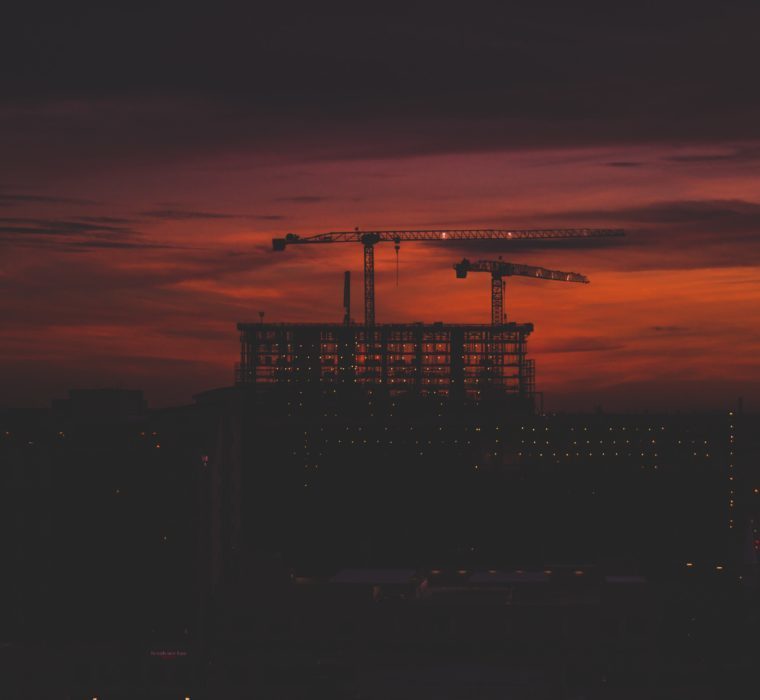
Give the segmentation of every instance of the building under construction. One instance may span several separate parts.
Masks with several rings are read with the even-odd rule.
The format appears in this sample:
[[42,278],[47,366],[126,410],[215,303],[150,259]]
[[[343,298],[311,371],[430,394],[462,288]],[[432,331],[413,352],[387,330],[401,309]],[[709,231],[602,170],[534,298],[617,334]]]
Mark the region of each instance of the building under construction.
[[490,398],[509,398],[524,406],[532,406],[535,389],[534,361],[527,358],[527,339],[533,328],[532,324],[507,323],[501,326],[433,324],[386,324],[373,326],[302,324],[242,324],[237,325],[241,335],[241,360],[237,370],[237,384],[263,388],[292,386],[301,389],[334,389],[347,385],[374,389],[392,396],[447,397],[453,399],[474,400]]
[[292,234],[272,241],[274,251],[284,251],[288,246],[302,244],[357,243],[363,245],[364,271],[364,326],[352,324],[350,312],[350,274],[346,273],[344,291],[344,324],[237,324],[241,335],[241,358],[236,370],[236,384],[260,389],[337,390],[341,387],[372,389],[377,395],[417,397],[444,397],[456,401],[503,399],[513,407],[528,411],[535,406],[535,364],[527,355],[527,339],[533,328],[532,324],[508,322],[503,308],[504,278],[515,275],[572,282],[588,282],[585,276],[502,261],[463,261],[454,266],[458,278],[466,277],[468,272],[490,272],[492,279],[492,325],[425,324],[421,323],[375,325],[374,245],[392,241],[397,255],[402,241],[449,243],[459,241],[497,240],[514,241],[620,236],[622,231],[605,229],[471,230],[412,230],[334,232],[305,237]]

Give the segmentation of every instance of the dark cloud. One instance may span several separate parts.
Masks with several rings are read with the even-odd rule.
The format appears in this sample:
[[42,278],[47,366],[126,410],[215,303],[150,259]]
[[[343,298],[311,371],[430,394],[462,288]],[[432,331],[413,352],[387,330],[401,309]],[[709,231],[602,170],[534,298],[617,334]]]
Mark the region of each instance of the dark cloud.
[[723,162],[740,164],[745,163],[753,163],[760,160],[760,148],[756,147],[749,147],[745,146],[718,153],[699,153],[677,154],[663,158],[666,162],[679,163],[700,163]]
[[140,212],[140,216],[159,219],[182,221],[200,219],[229,219],[240,218],[240,215],[227,213],[198,211],[177,209],[156,209]]
[[301,195],[299,196],[280,197],[273,200],[273,201],[290,203],[295,204],[305,204],[318,203],[328,201],[329,197],[308,195]]
[[199,328],[194,326],[186,328],[168,328],[161,331],[163,335],[170,337],[188,338],[206,341],[229,341],[231,332],[230,327],[216,328]]
[[739,200],[689,200],[681,201],[656,203],[643,207],[620,210],[617,215],[631,221],[647,223],[682,224],[706,223],[713,224],[719,222],[723,225],[732,224],[749,225],[753,227],[760,225],[760,204]]
[[702,154],[676,155],[663,158],[666,162],[681,163],[699,163],[725,161],[735,160],[733,154],[711,154],[706,153]]
[[606,166],[616,168],[633,168],[640,167],[644,165],[644,163],[635,161],[614,161],[605,163]]
[[[569,221],[586,222],[590,225],[619,226],[626,230],[626,237],[613,243],[626,249],[626,254],[614,260],[608,257],[607,262],[626,270],[685,269],[752,266],[760,264],[760,204],[751,201],[736,199],[706,199],[702,200],[681,200],[654,202],[633,207],[621,207],[610,209],[565,211],[552,213],[551,218],[559,223]],[[603,238],[598,245],[589,247],[604,247]]]
[[[148,329],[158,345],[164,337],[166,347],[181,348],[181,341],[171,341],[170,337],[227,342],[228,348],[223,361],[229,365],[236,351],[235,322],[242,320],[256,320],[258,309],[263,308],[280,320],[293,319],[292,304],[304,308],[304,318],[314,318],[313,293],[290,293],[284,301],[273,302],[269,293],[259,301],[240,294],[241,290],[271,289],[274,277],[269,268],[288,261],[260,247],[244,251],[175,249],[168,265],[166,255],[154,250],[94,252],[90,255],[68,256],[63,265],[59,255],[40,256],[34,252],[14,248],[10,253],[13,257],[0,277],[0,314],[3,319],[3,341],[15,334],[28,355],[29,339],[33,333],[55,333],[57,328],[76,329],[75,333],[89,338],[87,345],[91,349],[106,341],[91,333],[90,327],[106,327],[110,337],[132,345],[136,329]],[[334,282],[337,309],[340,305],[338,289],[342,279],[340,270],[316,274],[315,287],[326,289]],[[70,354],[62,360],[74,364],[82,361]],[[226,326],[227,334],[213,332]],[[175,380],[180,381],[181,374],[174,373]],[[135,359],[135,366],[143,361]]]
[[94,235],[98,234],[115,235],[113,234],[130,235],[135,233],[134,229],[124,226],[118,226],[111,224],[72,219],[11,217],[0,217],[0,233],[22,236],[70,236],[84,234]]
[[674,325],[666,325],[662,326],[656,325],[651,327],[649,329],[658,333],[671,334],[678,334],[687,332],[691,329],[688,328]]
[[102,249],[147,250],[153,249],[160,250],[176,249],[178,246],[169,244],[155,243],[144,241],[125,241],[103,240],[86,240],[70,242],[59,250],[75,252],[77,249],[86,250]]
[[163,250],[174,249],[177,247],[169,244],[154,243],[145,241],[122,241],[90,239],[86,240],[71,240],[67,241],[43,239],[36,239],[19,241],[4,237],[0,232],[0,246],[4,243],[11,244],[18,248],[25,248],[64,253],[84,253],[90,251],[105,249],[122,250]]
[[0,245],[51,250],[61,252],[82,252],[99,249],[160,249],[175,248],[176,246],[147,239],[130,226],[114,224],[122,221],[128,224],[129,220],[115,217],[79,217],[72,219],[12,217],[0,217]]
[[80,221],[102,224],[129,224],[136,223],[136,220],[132,218],[108,216],[77,216],[76,219]]
[[714,226],[718,223],[721,227],[740,228],[756,230],[760,228],[760,204],[740,199],[705,199],[703,200],[684,200],[655,202],[639,206],[610,209],[569,211],[551,214],[552,218],[572,218],[576,220],[645,224],[678,225],[703,225]]
[[222,212],[212,212],[192,210],[187,210],[176,208],[164,208],[144,211],[139,213],[139,216],[163,220],[183,221],[200,220],[250,219],[265,221],[277,221],[286,219],[287,217],[281,214],[272,214],[250,215]]
[[0,193],[0,206],[9,206],[23,204],[61,204],[94,205],[99,203],[88,199],[61,197],[45,195]]
[[320,6],[282,9],[255,5],[176,10],[171,4],[113,7],[108,4],[33,12],[16,2],[0,28],[1,133],[8,134],[2,150],[15,159],[33,158],[67,169],[114,158],[145,160],[246,147],[261,153],[292,154],[319,160],[578,145],[659,142],[698,143],[751,139],[760,136],[760,92],[746,88],[755,83],[760,47],[755,36],[760,10],[756,3],[734,3],[718,12],[693,5],[669,9],[660,4],[597,7],[586,13],[565,3],[506,5],[480,12],[437,6],[435,12],[356,7],[332,11]]
[[610,342],[609,339],[601,338],[569,338],[565,340],[542,348],[541,352],[546,353],[564,353],[587,352],[593,352],[617,350],[625,348],[625,344]]

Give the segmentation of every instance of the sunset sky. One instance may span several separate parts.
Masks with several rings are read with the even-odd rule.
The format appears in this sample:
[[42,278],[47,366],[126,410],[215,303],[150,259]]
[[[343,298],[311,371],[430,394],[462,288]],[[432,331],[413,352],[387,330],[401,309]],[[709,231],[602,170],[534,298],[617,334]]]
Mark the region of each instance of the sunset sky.
[[475,16],[439,9],[433,14],[267,10],[197,12],[160,3],[148,10],[77,6],[44,11],[22,10],[0,27],[0,406],[43,405],[73,387],[142,388],[153,407],[189,401],[193,393],[231,383],[238,350],[236,322],[249,320],[340,321],[343,270],[354,271],[354,316],[361,321],[361,246],[305,246],[271,253],[272,236],[372,228],[623,227],[625,240],[573,243],[403,244],[396,288],[393,246],[377,246],[377,321],[489,322],[489,280],[485,274],[456,280],[452,266],[459,258],[496,258],[587,274],[590,286],[511,278],[506,285],[508,319],[536,324],[530,347],[548,409],[728,408],[740,396],[755,410],[760,397],[760,94],[757,89],[759,5],[733,2],[730,8],[643,4],[578,14],[566,3]]

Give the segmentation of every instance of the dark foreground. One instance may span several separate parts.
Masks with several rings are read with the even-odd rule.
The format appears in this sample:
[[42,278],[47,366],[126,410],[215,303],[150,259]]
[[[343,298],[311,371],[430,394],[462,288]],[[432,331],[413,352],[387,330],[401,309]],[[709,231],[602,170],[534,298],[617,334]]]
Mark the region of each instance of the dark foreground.
[[760,440],[756,417],[733,414],[524,416],[505,412],[501,404],[408,401],[368,394],[347,402],[299,392],[268,398],[242,390],[224,390],[200,397],[196,405],[149,413],[138,395],[118,391],[76,395],[51,411],[0,414],[0,490],[4,561],[0,584],[0,699],[73,698],[418,698],[725,698],[754,687],[760,635],[757,575],[760,508]]
[[555,567],[541,571],[345,570],[329,578],[257,579],[221,591],[208,610],[205,625],[187,633],[155,630],[152,639],[123,638],[105,629],[100,640],[91,636],[97,625],[90,620],[90,635],[67,634],[69,640],[7,643],[2,649],[2,698],[522,698],[723,698],[754,686],[760,624],[756,586],[746,572],[694,566],[663,576],[606,575],[590,566]]

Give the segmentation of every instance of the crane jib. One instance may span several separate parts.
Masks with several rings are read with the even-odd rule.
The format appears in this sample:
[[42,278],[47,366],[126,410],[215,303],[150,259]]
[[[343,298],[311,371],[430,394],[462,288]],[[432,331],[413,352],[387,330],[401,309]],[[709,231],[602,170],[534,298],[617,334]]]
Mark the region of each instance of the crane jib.
[[342,231],[321,233],[303,237],[293,233],[288,234],[283,238],[273,238],[273,250],[282,251],[289,244],[342,243],[357,243],[372,244],[380,242],[430,241],[487,240],[578,238],[618,237],[625,235],[622,229],[604,229],[572,228],[570,229],[468,229],[446,230],[396,230],[374,231]]

